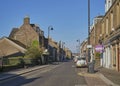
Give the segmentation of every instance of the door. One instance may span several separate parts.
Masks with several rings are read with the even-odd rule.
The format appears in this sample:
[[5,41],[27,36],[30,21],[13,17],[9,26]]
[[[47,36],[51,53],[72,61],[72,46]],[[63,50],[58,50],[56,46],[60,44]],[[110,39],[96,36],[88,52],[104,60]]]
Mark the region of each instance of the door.
[[120,45],[118,48],[118,71],[120,71]]

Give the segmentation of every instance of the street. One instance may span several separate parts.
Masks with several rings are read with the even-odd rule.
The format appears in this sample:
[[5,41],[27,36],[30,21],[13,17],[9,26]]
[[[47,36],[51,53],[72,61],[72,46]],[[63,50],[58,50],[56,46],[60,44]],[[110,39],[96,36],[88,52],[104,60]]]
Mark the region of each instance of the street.
[[[59,64],[52,64],[49,66],[35,71],[24,74],[16,77],[5,80],[0,82],[0,86],[98,86],[96,85],[87,85],[90,84],[91,80],[89,77],[88,82],[85,78],[85,76],[80,75],[80,72],[86,72],[86,68],[76,68],[73,62],[71,61],[68,62],[64,62]],[[97,85],[100,86],[108,86],[103,84],[101,85]],[[92,83],[94,79],[95,81],[95,77],[92,81]],[[89,81],[90,79],[90,83]]]
[[[69,61],[67,62],[62,62],[58,64],[59,63],[49,64],[48,66],[44,67],[41,68],[30,72],[23,73],[14,77],[13,77],[6,79],[0,81],[0,86],[110,86],[108,85],[101,79],[100,78],[98,73],[91,74],[87,72],[87,68],[76,68],[75,63],[73,61]],[[32,70],[34,68],[33,66]],[[25,69],[21,70],[22,71]]]
[[0,7],[1,12],[0,17],[1,21],[0,26],[0,81],[0,86],[120,86],[120,0],[29,0],[31,1],[25,0],[1,0]]

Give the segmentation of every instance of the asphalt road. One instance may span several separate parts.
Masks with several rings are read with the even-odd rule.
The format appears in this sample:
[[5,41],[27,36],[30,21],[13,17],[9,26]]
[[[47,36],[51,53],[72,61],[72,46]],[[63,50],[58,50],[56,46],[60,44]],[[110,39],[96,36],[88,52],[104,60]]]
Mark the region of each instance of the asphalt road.
[[84,77],[83,76],[79,76],[78,73],[79,72],[82,70],[80,68],[76,68],[74,65],[74,63],[70,61],[71,62],[64,62],[59,64],[59,65],[57,64],[51,65],[48,67],[38,70],[32,72],[16,77],[0,82],[0,86],[87,86],[87,84]]

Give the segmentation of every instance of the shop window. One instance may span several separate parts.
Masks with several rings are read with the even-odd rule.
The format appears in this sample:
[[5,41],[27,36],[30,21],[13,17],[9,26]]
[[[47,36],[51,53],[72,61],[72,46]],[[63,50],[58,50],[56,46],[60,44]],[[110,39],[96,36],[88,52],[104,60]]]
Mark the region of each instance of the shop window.
[[116,64],[116,49],[114,47],[113,52],[113,65],[115,68]]

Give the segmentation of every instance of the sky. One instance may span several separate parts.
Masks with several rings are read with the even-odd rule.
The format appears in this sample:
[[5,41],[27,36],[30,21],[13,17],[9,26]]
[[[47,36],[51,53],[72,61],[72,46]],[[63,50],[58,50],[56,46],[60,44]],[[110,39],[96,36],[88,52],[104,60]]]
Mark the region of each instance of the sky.
[[[79,43],[75,40],[80,40],[80,42],[84,41],[88,36],[88,0],[0,0],[0,21],[0,38],[4,36],[8,37],[12,29],[12,28],[17,27],[19,28],[23,23],[23,19],[25,16],[29,16],[30,18],[30,23],[33,24],[33,23],[39,25],[39,27],[44,31],[46,38],[48,34],[48,27],[51,26],[52,26],[54,30],[50,31],[50,37],[54,40],[58,42],[61,40],[63,42],[65,42],[65,46],[69,48],[71,51],[76,52],[77,52],[77,50],[76,45],[77,47]],[[91,24],[92,24],[94,17],[98,16],[99,15],[104,15],[105,11],[105,0],[90,0],[90,20]]]

